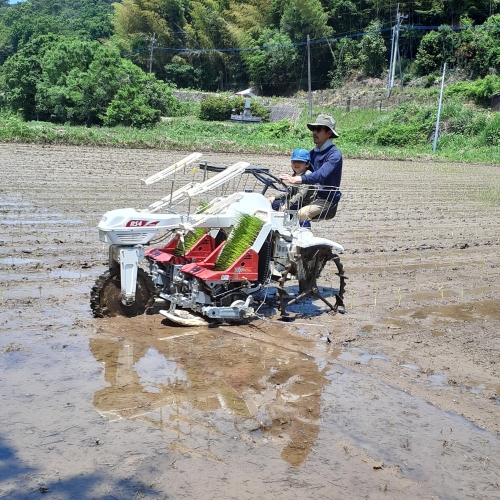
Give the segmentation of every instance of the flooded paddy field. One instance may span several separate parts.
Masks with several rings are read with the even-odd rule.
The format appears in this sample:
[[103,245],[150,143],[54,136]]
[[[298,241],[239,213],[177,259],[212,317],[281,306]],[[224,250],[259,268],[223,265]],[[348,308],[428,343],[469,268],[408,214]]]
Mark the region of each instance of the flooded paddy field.
[[[293,306],[293,321],[283,323],[273,314],[243,326],[228,325],[215,328],[169,326],[159,314],[130,318],[92,319],[88,296],[95,279],[106,269],[107,247],[99,241],[96,225],[106,210],[128,207],[142,208],[165,195],[162,182],[147,187],[139,181],[189,154],[176,152],[0,144],[0,419],[0,499],[71,499],[264,498],[429,499],[500,498],[500,170],[496,167],[425,162],[344,161],[343,204],[335,220],[314,229],[346,247],[341,259],[348,279],[344,314],[331,315],[321,301],[309,300]],[[290,168],[286,157],[209,153],[203,159],[229,165],[241,160],[279,172]],[[329,264],[323,272],[319,287],[328,297],[334,270]]]

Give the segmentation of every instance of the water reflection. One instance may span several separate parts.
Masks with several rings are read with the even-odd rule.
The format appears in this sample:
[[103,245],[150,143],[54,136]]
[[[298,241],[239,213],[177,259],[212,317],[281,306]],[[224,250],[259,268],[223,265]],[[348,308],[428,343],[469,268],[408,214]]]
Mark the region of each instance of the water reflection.
[[[106,367],[104,377],[109,386],[95,392],[94,407],[105,417],[111,419],[125,418],[134,420],[140,419],[173,433],[170,449],[199,449],[193,434],[203,434],[204,446],[209,446],[212,434],[234,435],[235,429],[239,438],[244,439],[254,446],[273,444],[283,447],[281,457],[293,466],[301,465],[310,453],[318,436],[322,390],[326,382],[326,364],[306,355],[250,339],[237,337],[221,329],[188,329],[182,332],[177,328],[170,330],[161,325],[160,338],[153,331],[144,335],[144,327],[137,329],[138,323],[129,321],[127,328],[121,329],[120,318],[107,322],[105,330],[89,342],[94,357]],[[205,449],[205,457],[223,460],[209,449]]]

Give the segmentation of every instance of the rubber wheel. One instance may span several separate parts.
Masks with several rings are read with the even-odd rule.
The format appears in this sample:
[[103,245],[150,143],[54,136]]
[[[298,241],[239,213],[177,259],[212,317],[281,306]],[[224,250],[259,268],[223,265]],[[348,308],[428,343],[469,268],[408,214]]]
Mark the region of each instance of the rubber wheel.
[[121,316],[131,317],[143,314],[147,309],[152,307],[154,303],[155,293],[155,287],[151,278],[143,269],[139,268],[138,271],[135,302],[129,306],[125,306],[121,300],[121,284],[119,267],[101,275],[96,281],[91,291],[90,304],[94,317],[100,317],[98,318]]

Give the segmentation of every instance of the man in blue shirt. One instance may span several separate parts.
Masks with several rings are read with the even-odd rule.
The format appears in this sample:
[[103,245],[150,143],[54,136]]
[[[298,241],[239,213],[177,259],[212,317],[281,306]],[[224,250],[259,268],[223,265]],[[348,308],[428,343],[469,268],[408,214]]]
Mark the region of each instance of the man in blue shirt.
[[317,197],[313,202],[299,210],[299,221],[301,222],[319,217],[323,217],[328,213],[329,219],[333,216],[341,194],[339,190],[341,181],[342,169],[342,153],[333,143],[331,139],[340,137],[335,130],[336,121],[330,116],[325,114],[320,114],[314,123],[308,123],[307,127],[312,131],[315,147],[310,151],[312,172],[308,172],[302,175],[294,176],[283,174],[279,177],[287,184],[313,184],[318,186]]

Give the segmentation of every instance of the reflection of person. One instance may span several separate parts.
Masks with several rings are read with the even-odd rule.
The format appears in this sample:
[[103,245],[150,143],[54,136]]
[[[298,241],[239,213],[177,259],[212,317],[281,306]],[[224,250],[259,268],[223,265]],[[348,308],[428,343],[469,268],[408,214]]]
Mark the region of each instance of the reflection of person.
[[[283,192],[268,198],[272,205],[273,210],[278,211],[284,211],[286,206],[294,210],[303,206],[308,205],[313,201],[316,196],[316,188],[311,186],[304,185],[298,188],[292,188],[291,191],[287,193]],[[310,154],[306,149],[298,148],[293,151],[291,158],[291,165],[293,172],[292,178],[297,176],[301,176],[310,170]]]
[[279,177],[288,184],[296,185],[305,184],[309,185],[314,184],[318,186],[317,198],[299,211],[299,221],[304,221],[313,219],[328,212],[331,214],[335,209],[341,195],[339,190],[342,172],[342,153],[333,143],[331,139],[340,137],[335,130],[336,122],[330,115],[320,114],[314,123],[308,123],[307,127],[313,132],[314,149],[310,152],[312,172],[308,172],[302,175],[292,176],[284,174]]
[[[93,404],[101,415],[112,420],[123,418],[142,421],[173,433],[170,437],[164,434],[171,451],[183,453],[191,449],[205,457],[221,461],[210,448],[211,434],[224,437],[223,427],[206,424],[206,412],[215,412],[222,408],[234,419],[235,430],[243,436],[249,436],[250,429],[258,427],[265,433],[282,439],[277,440],[284,446],[281,457],[294,467],[305,462],[320,434],[321,394],[327,380],[328,365],[320,369],[316,363],[304,358],[303,353],[283,349],[277,345],[264,350],[259,341],[244,337],[245,349],[234,343],[221,344],[220,337],[199,335],[195,346],[191,336],[177,335],[174,329],[166,329],[167,336],[160,340],[154,322],[149,322],[150,327],[145,329],[132,329],[124,335],[119,323],[110,324],[90,341],[90,349],[96,360],[104,365],[104,379],[108,386],[95,391]],[[207,445],[200,448],[200,439]],[[286,356],[287,363],[280,362]],[[202,440],[208,435],[208,441]]]

